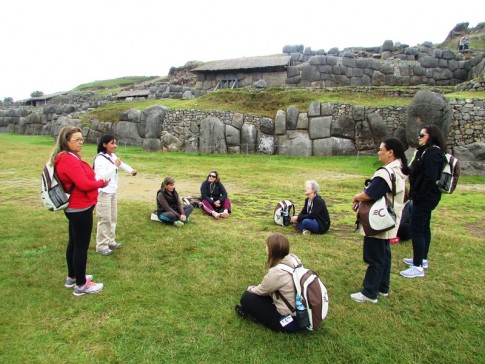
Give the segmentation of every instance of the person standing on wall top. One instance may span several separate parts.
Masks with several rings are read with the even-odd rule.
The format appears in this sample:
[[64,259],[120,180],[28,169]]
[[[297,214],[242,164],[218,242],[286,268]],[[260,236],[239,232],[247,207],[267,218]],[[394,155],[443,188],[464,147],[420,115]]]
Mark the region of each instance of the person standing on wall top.
[[113,249],[122,247],[122,243],[116,242],[117,210],[117,192],[119,180],[118,169],[120,168],[136,177],[137,171],[120,160],[115,153],[117,149],[117,140],[111,135],[104,135],[99,141],[97,149],[97,154],[94,161],[94,169],[97,179],[109,178],[110,182],[107,186],[99,190],[98,201],[96,207],[96,214],[98,218],[96,241],[96,251],[104,255],[112,255]]

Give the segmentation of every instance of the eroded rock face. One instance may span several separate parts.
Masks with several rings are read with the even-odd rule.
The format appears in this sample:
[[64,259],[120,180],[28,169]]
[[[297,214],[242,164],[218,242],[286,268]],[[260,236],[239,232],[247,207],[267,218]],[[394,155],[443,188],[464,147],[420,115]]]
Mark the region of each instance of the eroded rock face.
[[145,110],[146,117],[145,126],[145,138],[152,139],[156,139],[160,138],[161,132],[161,127],[163,120],[165,116],[166,109],[162,107],[156,107]]
[[293,130],[295,131],[288,131],[286,135],[280,136],[278,138],[278,154],[287,155],[312,156],[312,143],[309,136],[307,131]]
[[446,141],[451,127],[451,122],[452,116],[451,109],[446,99],[440,94],[425,90],[422,90],[417,92],[417,93],[408,109],[408,118],[406,126],[406,135],[407,143],[413,147],[418,147],[418,134],[423,126],[432,125],[437,125],[441,129]]
[[223,122],[219,119],[215,117],[210,116],[202,120],[200,127],[199,140],[199,151],[203,153],[212,153],[223,154],[227,153],[227,147],[225,137],[225,126]]
[[464,146],[460,146],[453,148],[453,155],[459,159],[461,168],[462,174],[467,175],[474,175],[485,176],[485,142],[477,142]]

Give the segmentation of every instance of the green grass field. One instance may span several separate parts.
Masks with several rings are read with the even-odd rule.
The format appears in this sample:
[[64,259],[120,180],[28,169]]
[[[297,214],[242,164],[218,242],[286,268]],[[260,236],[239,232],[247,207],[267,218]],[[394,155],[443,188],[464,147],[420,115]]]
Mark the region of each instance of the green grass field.
[[[352,210],[352,197],[378,166],[377,157],[297,157],[246,155],[210,155],[175,153],[143,153],[139,147],[119,147],[117,154],[140,172],[136,178],[120,171],[118,240],[125,246],[107,258],[95,253],[92,239],[87,271],[106,286],[99,294],[73,298],[71,290],[64,288],[67,221],[63,213],[50,213],[40,203],[40,174],[53,146],[52,138],[0,134],[0,250],[0,286],[2,293],[0,308],[0,363],[388,363],[483,363],[485,355],[484,338],[484,246],[485,178],[463,176],[454,194],[444,196],[433,216],[432,225],[433,237],[426,278],[412,280],[399,277],[399,271],[406,268],[401,259],[412,255],[411,242],[392,245],[391,294],[376,305],[355,303],[348,295],[360,289],[366,266],[362,261],[362,237],[354,233],[355,214]],[[288,235],[292,251],[321,276],[329,291],[330,309],[328,317],[317,331],[298,335],[277,334],[259,325],[240,319],[233,311],[247,285],[259,283],[265,272],[264,239],[274,230]],[[215,220],[195,210],[189,224],[180,229],[150,221],[150,211],[155,208],[155,194],[164,176],[173,175],[177,181],[177,189],[182,196],[196,194],[208,171],[214,168],[218,170],[233,202],[234,214],[228,219]],[[332,218],[331,231],[323,236],[297,234],[293,229],[276,226],[272,220],[273,207],[281,199],[292,199],[301,210],[304,197],[303,184],[307,179],[316,179],[320,184]],[[82,157],[90,163],[95,155],[95,145],[86,145]]]

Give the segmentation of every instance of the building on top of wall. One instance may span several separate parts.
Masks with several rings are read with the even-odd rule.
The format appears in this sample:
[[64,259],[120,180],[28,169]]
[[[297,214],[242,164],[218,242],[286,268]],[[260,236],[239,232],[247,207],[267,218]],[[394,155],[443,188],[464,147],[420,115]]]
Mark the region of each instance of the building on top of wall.
[[45,105],[47,104],[49,100],[55,97],[65,95],[69,93],[69,91],[64,91],[66,92],[60,92],[49,94],[43,95],[38,97],[34,97],[27,99],[23,100],[22,103],[27,106],[33,106],[35,107]]
[[284,85],[287,75],[287,69],[290,64],[291,56],[285,55],[276,55],[272,56],[250,57],[209,62],[190,70],[197,75],[197,80],[195,88],[199,90],[212,91],[223,88],[234,88],[247,87],[260,80],[264,80],[268,87],[278,87]]

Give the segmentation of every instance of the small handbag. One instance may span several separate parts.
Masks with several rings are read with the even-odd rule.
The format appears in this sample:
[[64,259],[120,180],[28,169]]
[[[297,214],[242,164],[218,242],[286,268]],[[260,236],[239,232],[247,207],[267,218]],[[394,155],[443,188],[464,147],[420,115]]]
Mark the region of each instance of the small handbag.
[[389,173],[392,184],[392,204],[390,204],[386,194],[376,201],[364,201],[360,202],[357,213],[356,230],[358,229],[359,224],[361,224],[366,236],[374,236],[392,229],[397,226],[396,221],[397,217],[394,208],[394,197],[396,193],[395,175],[390,173],[388,169],[384,168]]

